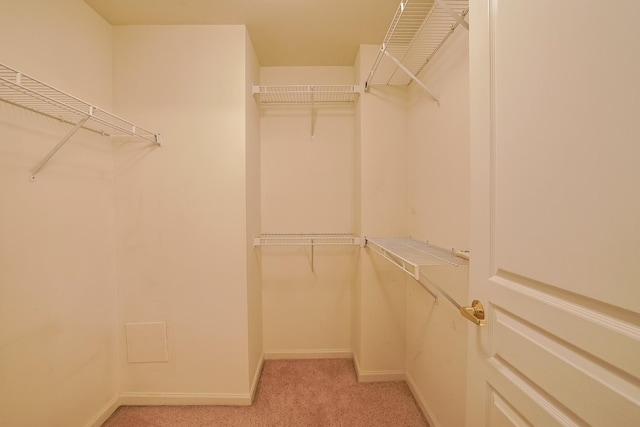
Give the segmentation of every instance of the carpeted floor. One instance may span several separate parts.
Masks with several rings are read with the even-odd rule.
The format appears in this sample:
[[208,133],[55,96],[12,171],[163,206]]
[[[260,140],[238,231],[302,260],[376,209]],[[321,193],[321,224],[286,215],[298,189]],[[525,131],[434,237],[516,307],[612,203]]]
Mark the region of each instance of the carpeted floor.
[[358,427],[429,426],[405,382],[357,383],[353,362],[346,359],[325,359],[321,360],[270,360],[265,362],[254,402],[251,406],[132,406],[119,408],[102,427],[202,427],[207,426],[259,427],[275,426],[290,427],[333,426]]

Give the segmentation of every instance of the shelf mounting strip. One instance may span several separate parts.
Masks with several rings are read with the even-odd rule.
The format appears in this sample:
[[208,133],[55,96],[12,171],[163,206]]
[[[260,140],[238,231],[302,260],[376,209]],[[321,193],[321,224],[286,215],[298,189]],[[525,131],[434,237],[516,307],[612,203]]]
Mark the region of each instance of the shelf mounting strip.
[[151,142],[159,146],[162,145],[160,135],[146,130],[112,114],[53,87],[5,65],[0,64],[0,100],[73,126],[70,130],[48,154],[32,168],[29,175],[31,181],[35,181],[36,175],[39,171],[72,136],[80,129],[88,130],[105,136],[122,137],[133,137]]
[[439,99],[417,76],[436,53],[459,24],[469,30],[468,24],[464,19],[468,12],[468,0],[402,0],[391,23],[383,43],[365,84],[365,89],[369,89],[370,85],[376,84],[397,85],[407,85],[413,80],[419,85],[440,105]]
[[315,129],[315,104],[321,104],[350,103],[355,103],[358,99],[361,90],[359,86],[349,85],[266,85],[260,86],[254,85],[252,92],[256,97],[261,105],[274,105],[309,104],[311,109],[311,138],[314,139]]

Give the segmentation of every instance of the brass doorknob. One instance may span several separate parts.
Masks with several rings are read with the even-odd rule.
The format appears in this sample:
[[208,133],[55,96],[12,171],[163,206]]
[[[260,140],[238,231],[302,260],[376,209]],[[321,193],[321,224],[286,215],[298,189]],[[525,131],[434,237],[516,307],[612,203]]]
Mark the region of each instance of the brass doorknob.
[[484,307],[479,300],[473,300],[470,307],[461,307],[460,310],[461,315],[475,324],[481,326],[486,326],[485,318],[485,314]]

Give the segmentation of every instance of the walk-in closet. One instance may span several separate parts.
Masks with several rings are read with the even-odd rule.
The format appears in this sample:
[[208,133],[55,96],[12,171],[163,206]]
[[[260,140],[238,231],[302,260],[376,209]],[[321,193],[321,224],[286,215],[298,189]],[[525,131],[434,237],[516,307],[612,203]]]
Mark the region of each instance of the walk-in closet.
[[[122,406],[247,406],[253,404],[266,363],[269,381],[278,375],[278,361],[297,360],[299,370],[322,358],[332,367],[352,366],[356,384],[402,382],[428,426],[636,426],[640,417],[640,227],[634,226],[640,216],[640,103],[639,1],[392,0],[240,2],[121,0],[2,0],[0,11],[0,426],[100,426]],[[339,422],[358,424],[353,411]]]

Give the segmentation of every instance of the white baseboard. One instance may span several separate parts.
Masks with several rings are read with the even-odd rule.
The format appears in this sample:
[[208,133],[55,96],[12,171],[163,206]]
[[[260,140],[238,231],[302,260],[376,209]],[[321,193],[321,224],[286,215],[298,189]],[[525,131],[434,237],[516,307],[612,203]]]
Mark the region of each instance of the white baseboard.
[[437,420],[434,416],[434,413],[426,402],[424,397],[417,386],[417,385],[410,374],[406,374],[406,381],[413,395],[421,410],[428,422],[430,427],[441,427]]
[[260,359],[259,363],[253,378],[249,394],[209,393],[157,393],[125,392],[113,397],[103,408],[100,412],[91,419],[86,425],[86,427],[99,427],[121,406],[160,405],[227,405],[244,406],[251,405],[255,396],[263,367],[265,358],[263,353]]
[[354,355],[353,359],[357,377],[357,381],[362,383],[371,382],[381,382],[398,381],[402,381],[406,379],[405,372],[402,370],[369,371],[364,371],[361,367],[357,357]]
[[251,405],[252,398],[251,394],[215,393],[154,393],[132,392],[124,392],[120,394],[120,405],[125,406],[156,405],[223,405],[246,406]]
[[86,424],[86,427],[99,427],[117,410],[120,405],[121,407],[119,396],[115,395],[91,420]]
[[264,364],[265,357],[264,353],[263,353],[260,358],[258,365],[258,366],[254,375],[250,389],[250,405],[254,400],[255,396],[261,375]]
[[267,352],[265,352],[264,357],[267,360],[299,359],[351,359],[353,356],[353,352],[349,349],[314,349],[310,350],[306,349],[299,349],[295,350],[282,350]]

